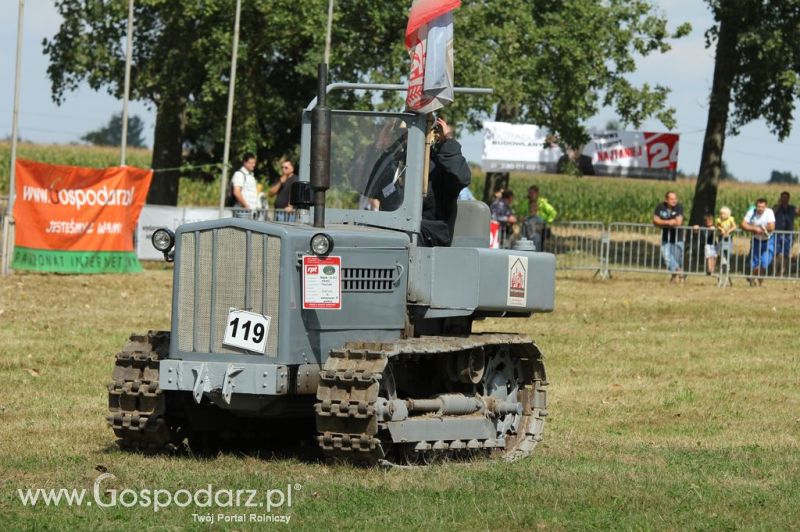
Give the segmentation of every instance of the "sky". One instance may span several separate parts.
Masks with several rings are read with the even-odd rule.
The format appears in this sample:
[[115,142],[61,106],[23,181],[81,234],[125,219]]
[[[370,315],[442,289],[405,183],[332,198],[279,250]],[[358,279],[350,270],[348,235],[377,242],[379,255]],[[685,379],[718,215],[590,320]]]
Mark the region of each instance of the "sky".
[[[77,143],[85,133],[106,125],[111,115],[122,111],[122,102],[104,92],[95,92],[85,85],[67,95],[61,107],[52,101],[46,70],[48,62],[42,50],[42,39],[53,36],[58,30],[61,20],[52,0],[26,0],[24,14],[19,134],[23,139],[43,143]],[[641,58],[637,63],[637,71],[628,77],[634,83],[660,84],[672,88],[667,103],[676,109],[677,131],[681,133],[678,167],[688,174],[697,174],[707,114],[707,102],[713,74],[714,51],[705,48],[704,31],[714,23],[704,0],[655,0],[655,4],[667,17],[672,29],[684,22],[690,22],[693,28],[690,35],[674,42],[671,52]],[[742,181],[767,181],[772,169],[800,174],[800,124],[782,144],[770,133],[763,121],[756,121],[744,127],[739,135],[726,140],[724,158],[732,174]],[[10,136],[12,120],[18,0],[0,0],[0,139]],[[145,124],[145,142],[152,147],[155,110],[140,102],[131,102],[128,113],[141,117]],[[476,134],[462,137],[465,156],[471,161],[480,162],[483,138]],[[609,120],[617,118],[611,109],[603,109],[585,125],[602,129]],[[656,120],[645,122],[641,130],[664,131],[664,127]],[[456,55],[458,35],[458,20],[456,15]]]

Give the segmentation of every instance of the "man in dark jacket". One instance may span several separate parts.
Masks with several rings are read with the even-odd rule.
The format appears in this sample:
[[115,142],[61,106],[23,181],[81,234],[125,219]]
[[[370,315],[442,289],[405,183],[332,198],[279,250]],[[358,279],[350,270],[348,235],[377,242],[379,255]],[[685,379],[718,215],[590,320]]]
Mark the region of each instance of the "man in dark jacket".
[[463,156],[459,142],[455,140],[453,129],[441,118],[437,118],[435,125],[439,130],[438,140],[431,149],[427,194],[423,200],[423,207],[421,227],[421,246],[450,246],[457,210],[457,198],[462,189],[470,184],[471,172],[466,160]]

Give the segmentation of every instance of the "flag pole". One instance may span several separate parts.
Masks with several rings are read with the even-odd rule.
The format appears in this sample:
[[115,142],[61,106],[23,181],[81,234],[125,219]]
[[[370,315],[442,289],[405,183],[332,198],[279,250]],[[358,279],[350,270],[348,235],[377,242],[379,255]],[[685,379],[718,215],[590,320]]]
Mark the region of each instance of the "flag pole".
[[126,156],[128,129],[128,109],[130,85],[130,75],[132,56],[132,42],[133,28],[134,6],[134,0],[129,0],[129,5],[127,26],[126,61],[125,65],[124,88],[122,122],[121,149],[120,166],[126,166]]
[[230,140],[231,134],[235,84],[240,24],[241,0],[237,0],[235,16],[231,66],[225,135],[223,159],[220,188],[219,218],[224,217],[225,201],[227,186],[227,176],[229,161]]
[[11,254],[13,249],[14,231],[13,208],[15,200],[15,188],[16,174],[15,170],[17,146],[20,91],[21,62],[23,38],[24,0],[19,0],[16,54],[13,113],[12,120],[9,192],[6,217],[5,215],[3,222],[2,263],[2,274],[7,276],[10,272]]
[[425,140],[424,157],[423,180],[423,196],[427,195],[429,182],[430,155],[435,134],[434,133],[434,125],[433,113],[428,113],[426,120],[426,131]]

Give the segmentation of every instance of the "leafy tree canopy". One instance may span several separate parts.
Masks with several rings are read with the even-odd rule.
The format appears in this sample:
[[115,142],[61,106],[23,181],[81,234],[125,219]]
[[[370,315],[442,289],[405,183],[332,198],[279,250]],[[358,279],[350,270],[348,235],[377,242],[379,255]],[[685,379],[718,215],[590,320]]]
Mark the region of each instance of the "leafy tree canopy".
[[773,170],[771,173],[770,178],[768,182],[774,184],[796,184],[800,183],[800,179],[795,175],[789,171],[783,171]]
[[[585,122],[604,106],[612,107],[623,122],[637,126],[648,117],[657,117],[668,127],[674,127],[673,111],[666,106],[667,88],[660,85],[633,86],[625,77],[635,69],[635,57],[668,50],[670,38],[687,34],[687,24],[670,33],[665,19],[646,0],[464,0],[456,16],[456,85],[492,87],[496,90],[492,97],[461,97],[445,114],[476,129],[488,114],[502,120],[532,122],[552,129],[566,146],[578,146],[588,139]],[[153,168],[171,168],[183,164],[221,161],[230,64],[234,9],[230,0],[136,0],[131,98],[151,103],[157,109]],[[256,151],[260,160],[273,161],[284,156],[298,156],[300,111],[314,95],[316,67],[323,54],[327,0],[251,0],[243,3],[235,101],[232,158],[246,150]],[[44,42],[54,100],[61,101],[84,80],[92,87],[121,97],[125,54],[127,0],[55,0],[63,20],[58,33]],[[335,4],[330,78],[337,81],[397,82],[405,79],[410,64],[402,43],[409,1],[349,0]],[[151,200],[167,203],[177,200],[177,174],[158,174],[150,194],[164,186]],[[374,100],[371,94],[347,94],[340,103],[365,108]],[[397,96],[387,95],[387,105],[400,105]]]
[[763,118],[773,133],[782,141],[790,134],[797,100],[800,95],[800,48],[797,44],[797,32],[800,27],[800,0],[706,0],[715,18],[715,24],[706,33],[707,47],[716,46],[714,77],[710,97],[706,132],[690,222],[699,223],[704,212],[714,212],[718,187],[722,171],[721,165],[726,134],[737,134],[740,128],[755,119]]
[[[122,113],[117,113],[112,116],[107,125],[84,135],[81,140],[95,145],[108,146],[118,146],[121,144],[122,130]],[[140,117],[134,115],[128,117],[127,146],[141,148],[146,146],[142,137],[144,124]]]

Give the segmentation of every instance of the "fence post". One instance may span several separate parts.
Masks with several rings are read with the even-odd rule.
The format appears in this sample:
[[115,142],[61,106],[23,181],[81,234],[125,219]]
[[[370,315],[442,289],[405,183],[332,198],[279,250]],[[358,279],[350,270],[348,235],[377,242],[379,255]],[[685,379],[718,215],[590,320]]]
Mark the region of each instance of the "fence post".
[[725,288],[732,285],[730,278],[730,251],[725,246],[723,242],[718,246],[719,252],[719,267],[718,288]]
[[607,280],[611,277],[608,266],[609,266],[610,238],[610,233],[608,228],[603,223],[603,229],[601,233],[600,260],[600,269],[595,273],[595,277],[598,277],[603,280]]
[[2,241],[0,244],[0,271],[3,276],[9,275],[11,271],[11,266],[14,242],[14,228],[13,219],[9,216],[3,216]]

